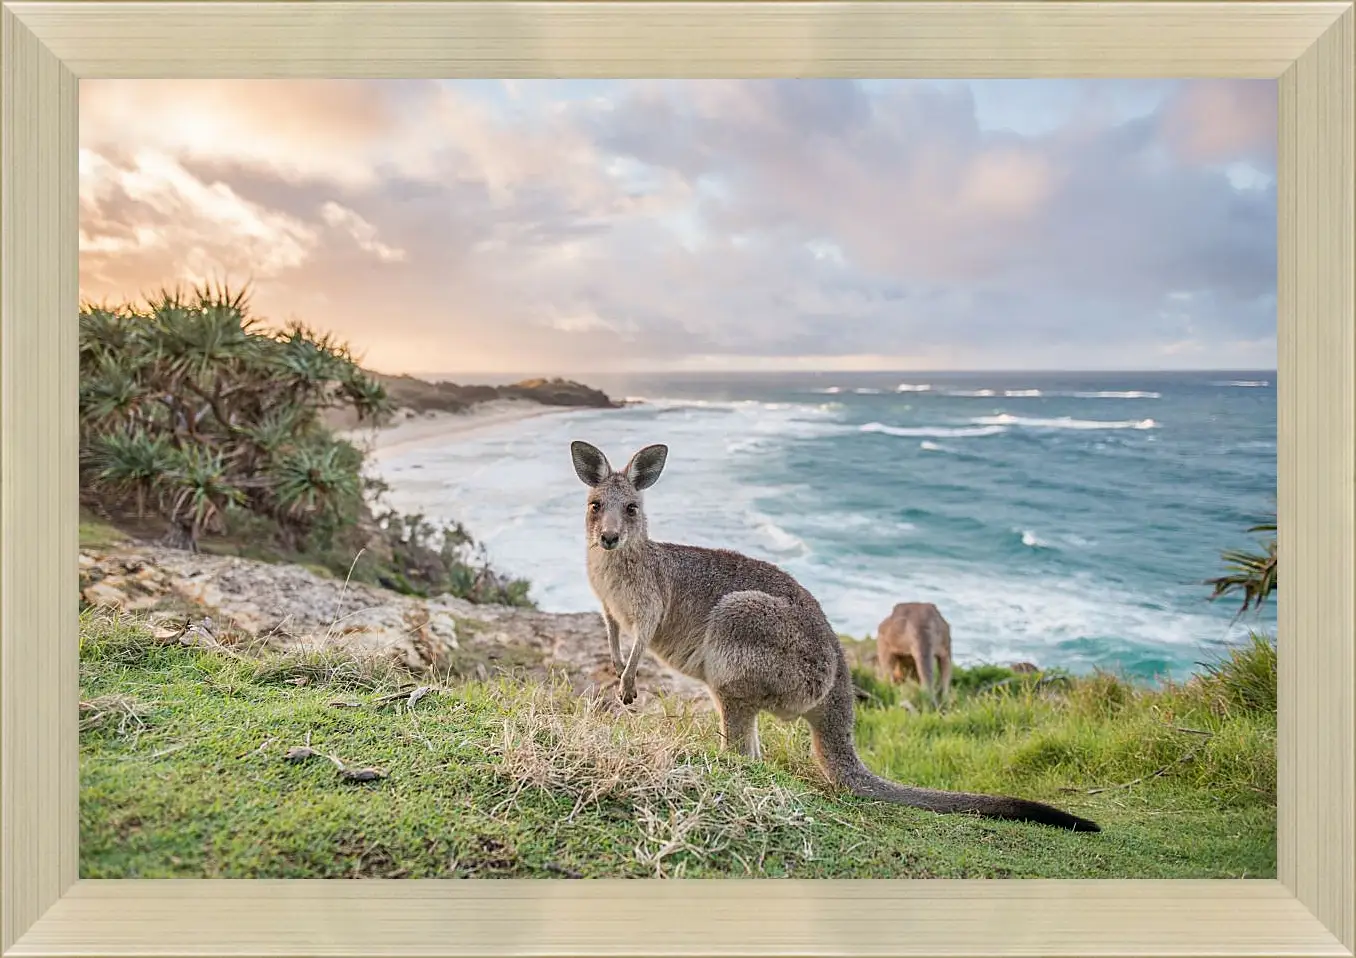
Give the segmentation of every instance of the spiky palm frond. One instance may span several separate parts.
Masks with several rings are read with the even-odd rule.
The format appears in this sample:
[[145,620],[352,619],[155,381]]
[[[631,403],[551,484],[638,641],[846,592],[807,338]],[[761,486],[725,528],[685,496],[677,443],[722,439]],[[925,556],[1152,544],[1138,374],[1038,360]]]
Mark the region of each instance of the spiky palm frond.
[[99,429],[105,429],[132,424],[153,400],[154,396],[147,384],[138,358],[130,354],[100,353],[90,361],[92,375],[81,376],[78,402],[82,421]]
[[272,353],[271,358],[278,374],[288,390],[299,397],[319,397],[334,383],[342,380],[350,374],[350,365],[344,357],[328,348],[324,342],[308,336],[303,328],[294,324],[290,331],[278,340],[278,346]]
[[1274,514],[1270,519],[1249,528],[1248,533],[1269,533],[1270,537],[1260,542],[1260,551],[1238,550],[1226,550],[1220,554],[1227,572],[1223,575],[1205,580],[1205,584],[1212,586],[1211,601],[1230,595],[1243,594],[1239,617],[1251,610],[1258,610],[1277,589],[1277,562],[1276,519]]
[[340,441],[301,446],[276,459],[269,467],[269,494],[276,501],[279,511],[285,516],[332,514],[359,499],[362,493],[362,480],[354,459],[360,464],[361,456],[351,445]]
[[223,527],[224,512],[245,502],[245,492],[228,472],[226,461],[220,452],[197,445],[188,445],[174,450],[170,467],[166,472],[163,480],[172,520],[184,525],[193,544],[202,531]]
[[288,449],[305,440],[313,419],[303,407],[292,405],[282,405],[268,409],[251,422],[240,428],[241,435],[256,447],[261,456],[269,458],[276,457]]
[[254,347],[251,333],[256,321],[247,314],[244,298],[225,289],[217,293],[207,290],[199,290],[195,299],[190,299],[179,290],[164,291],[149,301],[150,321],[155,325],[158,360],[177,378],[188,377],[201,381],[210,379],[225,366],[245,358]]
[[394,408],[385,388],[380,383],[364,374],[356,367],[352,367],[351,372],[340,381],[339,392],[348,405],[356,411],[361,422],[390,413]]
[[164,477],[178,464],[173,448],[165,437],[150,435],[142,428],[116,430],[99,436],[86,448],[84,457],[86,468],[91,472],[93,482],[120,495],[129,495],[135,498],[138,517],[145,515],[146,500],[157,493]]
[[79,320],[79,351],[81,362],[96,361],[111,356],[122,356],[128,353],[134,334],[132,318],[124,308],[113,309],[103,305],[85,304],[81,310]]

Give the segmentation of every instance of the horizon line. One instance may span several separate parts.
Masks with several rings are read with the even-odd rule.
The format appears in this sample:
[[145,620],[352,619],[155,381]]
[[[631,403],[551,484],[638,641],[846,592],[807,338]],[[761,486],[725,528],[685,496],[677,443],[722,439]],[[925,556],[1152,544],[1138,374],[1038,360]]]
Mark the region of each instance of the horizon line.
[[815,376],[889,375],[915,376],[1065,374],[1113,374],[1134,375],[1252,373],[1278,374],[1278,367],[1125,368],[997,368],[914,370],[889,368],[844,370],[735,368],[731,367],[708,370],[648,368],[617,370],[560,371],[548,372],[521,370],[432,370],[395,372],[373,369],[368,370],[387,376],[408,376],[416,378],[431,376],[520,376],[531,378],[615,377],[629,375],[697,375],[746,374],[784,375],[797,374]]

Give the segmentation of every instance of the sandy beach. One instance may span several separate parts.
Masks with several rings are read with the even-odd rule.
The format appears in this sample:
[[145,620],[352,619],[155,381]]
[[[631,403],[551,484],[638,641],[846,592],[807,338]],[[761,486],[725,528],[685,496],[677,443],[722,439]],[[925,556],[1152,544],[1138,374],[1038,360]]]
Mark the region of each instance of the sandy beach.
[[545,405],[528,401],[512,400],[500,400],[478,404],[464,412],[449,412],[437,411],[418,415],[404,409],[398,412],[397,422],[382,428],[368,428],[346,431],[342,436],[366,451],[369,456],[378,458],[395,450],[404,451],[414,445],[445,440],[481,429],[544,415],[569,411],[575,407]]

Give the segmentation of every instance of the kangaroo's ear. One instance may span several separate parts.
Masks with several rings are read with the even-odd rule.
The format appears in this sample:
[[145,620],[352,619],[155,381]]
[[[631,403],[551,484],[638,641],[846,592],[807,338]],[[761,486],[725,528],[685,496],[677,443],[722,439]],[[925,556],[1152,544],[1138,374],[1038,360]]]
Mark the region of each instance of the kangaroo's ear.
[[612,469],[605,456],[599,449],[586,442],[576,440],[571,443],[571,456],[576,473],[581,481],[590,486],[597,486],[612,474]]
[[625,468],[626,476],[637,490],[643,490],[655,484],[659,478],[665,465],[668,452],[667,445],[655,444],[643,448],[635,454]]

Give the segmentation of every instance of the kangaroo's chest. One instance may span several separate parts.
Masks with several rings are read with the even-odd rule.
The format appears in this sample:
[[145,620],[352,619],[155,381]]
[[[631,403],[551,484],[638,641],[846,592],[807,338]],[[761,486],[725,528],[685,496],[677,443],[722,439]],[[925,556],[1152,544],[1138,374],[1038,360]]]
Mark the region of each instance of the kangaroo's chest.
[[648,622],[654,626],[664,611],[661,591],[653,573],[641,564],[627,561],[625,557],[601,556],[591,553],[588,564],[588,575],[591,587],[604,608],[625,632],[633,633],[639,625]]

